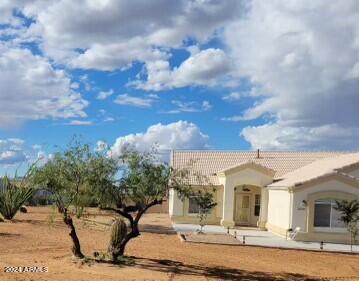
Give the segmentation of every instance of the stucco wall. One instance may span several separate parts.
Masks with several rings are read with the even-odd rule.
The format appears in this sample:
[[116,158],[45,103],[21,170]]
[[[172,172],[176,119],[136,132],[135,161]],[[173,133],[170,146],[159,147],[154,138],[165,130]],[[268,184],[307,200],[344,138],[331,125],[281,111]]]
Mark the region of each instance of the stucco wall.
[[[172,191],[172,195],[170,192],[170,208],[172,207],[173,212],[169,212],[171,219],[175,223],[198,223],[199,220],[196,214],[188,214],[189,205],[189,201],[187,198],[182,201],[177,196],[176,192]],[[207,218],[207,224],[219,224],[222,217],[223,201],[223,186],[217,186],[215,192],[214,198],[216,198],[216,202],[217,204],[210,213]],[[213,187],[206,187],[210,189]],[[194,189],[197,187],[193,187]]]
[[[349,183],[332,177],[303,187],[293,193],[293,207],[292,211],[293,215],[292,222],[293,228],[300,226],[301,231],[297,238],[299,240],[315,241],[338,242],[348,243],[349,238],[348,234],[342,231],[336,232],[329,229],[324,231],[323,230],[319,231],[315,230],[313,225],[314,211],[314,204],[315,200],[329,198],[341,200],[344,199],[348,200],[359,199],[359,187],[353,185]],[[300,203],[304,200],[307,202],[307,206],[303,208]]]
[[307,231],[306,219],[307,217],[307,208],[301,208],[300,205],[303,200],[306,200],[308,203],[308,196],[311,194],[321,192],[327,192],[331,191],[348,193],[355,195],[359,198],[359,189],[348,184],[337,180],[332,179],[326,181],[315,184],[299,190],[293,193],[293,213],[292,226],[295,227],[299,226],[303,231]]
[[[269,190],[268,197],[268,218],[267,225],[268,229],[279,234],[283,235],[283,231],[284,231],[290,227],[290,221],[291,199],[291,194],[286,190]],[[283,230],[278,233],[278,228]]]

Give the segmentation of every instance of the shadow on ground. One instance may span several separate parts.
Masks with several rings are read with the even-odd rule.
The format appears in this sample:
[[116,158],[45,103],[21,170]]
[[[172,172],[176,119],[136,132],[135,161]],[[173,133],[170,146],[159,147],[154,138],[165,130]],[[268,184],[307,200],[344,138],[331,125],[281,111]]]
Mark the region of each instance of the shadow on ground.
[[139,226],[140,232],[144,232],[162,234],[176,234],[176,232],[172,227],[168,227],[159,225],[149,224],[140,224]]
[[312,277],[300,274],[284,273],[273,274],[262,272],[239,270],[239,269],[220,267],[211,267],[187,264],[181,262],[169,260],[132,257],[135,262],[135,266],[140,268],[163,272],[174,278],[175,275],[181,275],[202,276],[222,280],[234,280],[279,281],[304,281],[308,281],[327,280],[325,279]]

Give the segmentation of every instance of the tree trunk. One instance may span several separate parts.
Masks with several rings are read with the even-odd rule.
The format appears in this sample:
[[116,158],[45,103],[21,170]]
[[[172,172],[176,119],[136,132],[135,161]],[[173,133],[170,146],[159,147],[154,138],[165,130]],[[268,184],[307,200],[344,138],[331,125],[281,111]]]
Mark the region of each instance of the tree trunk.
[[84,256],[81,251],[80,242],[77,235],[73,221],[71,217],[67,215],[67,211],[65,208],[64,215],[64,222],[68,227],[70,231],[69,230],[69,235],[71,238],[73,243],[72,250],[73,255],[78,258],[84,258]]

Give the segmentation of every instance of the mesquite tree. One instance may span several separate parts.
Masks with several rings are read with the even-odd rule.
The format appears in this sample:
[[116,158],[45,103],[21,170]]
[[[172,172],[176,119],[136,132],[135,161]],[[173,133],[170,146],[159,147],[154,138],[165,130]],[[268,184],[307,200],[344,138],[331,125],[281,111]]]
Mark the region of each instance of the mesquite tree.
[[126,151],[121,155],[119,166],[121,177],[119,181],[113,185],[107,185],[105,190],[102,188],[102,193],[107,192],[111,194],[111,198],[117,198],[112,207],[106,207],[105,209],[114,211],[128,221],[129,230],[125,236],[117,246],[112,248],[111,256],[114,261],[120,256],[124,254],[126,246],[130,240],[140,235],[139,226],[140,220],[149,208],[162,203],[167,196],[170,188],[176,189],[180,195],[186,197],[191,193],[190,186],[186,184],[187,171],[175,171],[168,165],[160,161],[151,153],[140,153],[132,151]]
[[[33,183],[51,192],[53,196],[58,209],[63,216],[63,220],[69,229],[69,235],[73,243],[72,252],[75,257],[82,258],[84,257],[81,251],[80,243],[72,217],[69,208],[70,206],[74,206],[76,215],[81,216],[81,209],[85,206],[81,205],[83,196],[88,196],[90,192],[93,175],[95,163],[100,159],[104,161],[107,159],[104,155],[91,151],[89,145],[84,145],[77,141],[70,143],[64,151],[57,152],[52,159],[42,166],[36,167],[32,177]],[[98,174],[102,172],[99,167],[97,167]]]

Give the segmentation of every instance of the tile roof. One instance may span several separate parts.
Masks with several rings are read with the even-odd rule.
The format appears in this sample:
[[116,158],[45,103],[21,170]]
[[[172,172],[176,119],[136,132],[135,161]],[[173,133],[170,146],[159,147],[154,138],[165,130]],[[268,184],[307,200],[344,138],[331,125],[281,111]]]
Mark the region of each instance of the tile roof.
[[191,175],[189,179],[192,185],[201,184],[195,175],[197,174],[201,174],[207,177],[210,183],[214,185],[219,185],[218,177],[215,174],[222,170],[251,161],[273,170],[276,171],[274,177],[275,179],[279,180],[286,174],[321,159],[328,158],[332,158],[340,155],[349,154],[349,152],[338,152],[334,151],[328,152],[312,152],[290,151],[259,151],[259,158],[257,158],[257,151],[215,151],[207,150],[198,151],[174,150],[172,151],[171,164],[176,169],[181,169],[188,168]]
[[342,170],[346,168],[359,163],[359,153],[349,153],[351,154],[338,155],[334,157],[325,158],[314,162],[288,173],[283,176],[283,180],[268,185],[268,187],[292,187],[297,186],[310,181],[315,180],[324,176],[331,175],[338,175],[351,178],[354,180],[359,180],[355,178],[342,172]]

